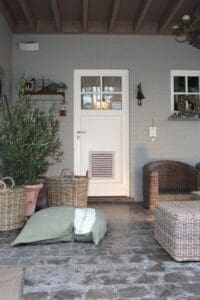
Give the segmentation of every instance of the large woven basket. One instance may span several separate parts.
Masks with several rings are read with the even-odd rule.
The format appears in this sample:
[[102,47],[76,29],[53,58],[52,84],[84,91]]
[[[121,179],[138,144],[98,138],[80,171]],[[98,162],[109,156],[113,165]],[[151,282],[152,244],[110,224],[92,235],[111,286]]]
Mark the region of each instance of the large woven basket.
[[3,180],[11,179],[9,178],[3,178],[0,182],[0,231],[14,230],[15,229],[22,228],[24,224],[24,220],[25,198],[25,191],[24,187],[15,187],[13,181],[11,187],[7,187]]
[[79,207],[87,207],[88,187],[89,180],[88,176],[88,172],[86,172],[86,176],[74,176],[72,169],[64,169],[61,173],[61,175],[56,177],[47,177],[45,183],[47,192],[48,204],[50,206],[58,206]]

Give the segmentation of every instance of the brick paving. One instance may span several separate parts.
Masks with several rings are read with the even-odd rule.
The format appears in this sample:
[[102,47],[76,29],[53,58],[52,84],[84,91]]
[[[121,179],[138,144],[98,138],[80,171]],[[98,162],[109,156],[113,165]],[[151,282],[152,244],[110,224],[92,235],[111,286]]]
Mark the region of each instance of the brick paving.
[[0,233],[0,266],[11,265],[22,265],[25,269],[24,300],[44,300],[91,299],[114,299],[118,300],[129,299],[146,299],[150,300],[161,299],[180,299],[195,300],[200,299],[200,262],[189,262],[179,263],[174,261],[160,246],[154,239],[153,234],[153,221],[154,217],[152,213],[145,210],[138,205],[134,207],[128,204],[98,204],[93,206],[105,212],[108,218],[108,232],[104,241],[96,248],[93,244],[85,243],[65,243],[46,245],[40,245],[22,246],[13,248],[9,245],[18,232]]

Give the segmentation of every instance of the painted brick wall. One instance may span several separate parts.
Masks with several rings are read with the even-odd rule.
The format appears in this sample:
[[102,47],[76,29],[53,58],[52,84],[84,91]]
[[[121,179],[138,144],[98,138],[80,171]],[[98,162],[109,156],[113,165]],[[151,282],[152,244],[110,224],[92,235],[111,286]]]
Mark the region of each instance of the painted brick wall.
[[2,16],[0,14],[0,68],[4,70],[5,74],[5,80],[6,84],[5,91],[10,98],[11,94],[10,91],[11,89],[11,80],[12,70],[11,72],[12,64],[12,34],[8,26],[5,22]]
[[[200,70],[200,51],[189,46],[177,43],[170,37],[140,36],[126,36],[80,35],[67,36],[63,35],[41,35],[37,36],[31,35],[15,35],[13,42],[13,74],[14,78],[13,91],[13,97],[16,93],[17,82],[22,72],[38,77],[45,76],[54,80],[67,82],[69,89],[67,94],[68,102],[68,117],[62,119],[61,128],[61,135],[63,142],[64,157],[63,164],[67,167],[73,167],[73,69],[128,69],[130,73],[130,181],[130,194],[137,201],[142,201],[142,168],[145,163],[158,159],[175,159],[194,164],[200,161],[200,139],[200,122],[174,121],[167,121],[170,113],[170,69]],[[40,42],[40,52],[20,52],[17,47],[18,41],[34,41]],[[141,107],[137,106],[135,96],[137,83],[141,81],[146,99]],[[158,129],[158,139],[154,142],[150,142],[148,138],[148,130],[152,117]],[[63,165],[57,165],[51,173],[59,171]]]

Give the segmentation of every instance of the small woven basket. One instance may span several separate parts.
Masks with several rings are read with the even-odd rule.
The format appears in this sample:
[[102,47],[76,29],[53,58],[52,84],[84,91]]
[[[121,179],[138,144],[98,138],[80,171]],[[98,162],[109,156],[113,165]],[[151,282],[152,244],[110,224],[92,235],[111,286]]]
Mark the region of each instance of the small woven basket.
[[[0,180],[0,231],[14,230],[15,229],[22,228],[24,224],[24,219],[25,199],[25,192],[24,187],[15,187],[15,185],[13,179],[9,177],[5,177]],[[8,180],[12,181],[11,182],[11,186],[10,187],[6,186],[5,181],[7,181]]]
[[45,183],[47,192],[48,204],[50,206],[60,206],[77,207],[81,208],[82,207],[87,207],[88,187],[89,180],[88,176],[88,172],[86,172],[86,176],[74,176],[72,169],[63,169],[60,176],[52,177],[47,177]]

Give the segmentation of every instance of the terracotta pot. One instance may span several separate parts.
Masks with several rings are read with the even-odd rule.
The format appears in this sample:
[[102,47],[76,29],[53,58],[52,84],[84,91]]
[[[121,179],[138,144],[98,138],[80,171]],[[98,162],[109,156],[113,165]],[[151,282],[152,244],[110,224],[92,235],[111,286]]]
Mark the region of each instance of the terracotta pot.
[[30,185],[26,185],[25,188],[26,195],[25,204],[25,216],[28,217],[32,215],[35,211],[36,205],[38,198],[39,193],[40,191],[43,187],[43,183],[38,183],[40,184]]

